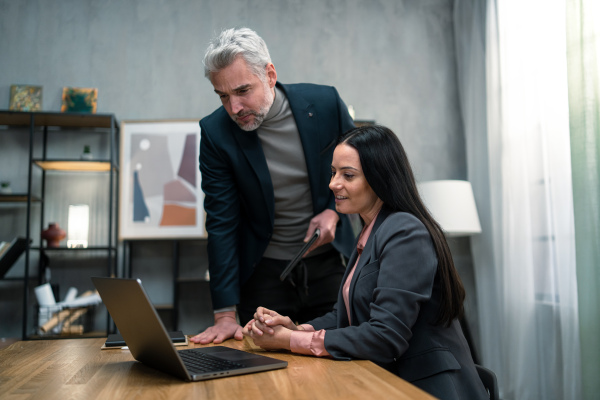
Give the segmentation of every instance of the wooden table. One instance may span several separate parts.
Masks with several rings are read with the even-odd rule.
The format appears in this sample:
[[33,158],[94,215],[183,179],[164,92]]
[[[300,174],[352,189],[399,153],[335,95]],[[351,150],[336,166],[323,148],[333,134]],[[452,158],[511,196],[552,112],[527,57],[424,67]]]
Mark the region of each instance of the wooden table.
[[[19,341],[0,351],[0,398],[7,399],[170,399],[194,398],[199,399],[277,399],[328,399],[434,399],[426,393],[369,361],[334,361],[330,359],[297,355],[287,352],[265,352],[247,340],[242,341],[228,340],[223,345],[249,351],[261,352],[265,355],[288,361],[288,367],[284,369],[196,382],[185,382],[135,361],[128,350],[99,350],[105,339],[72,339]],[[191,344],[186,348],[199,347],[200,345]]]

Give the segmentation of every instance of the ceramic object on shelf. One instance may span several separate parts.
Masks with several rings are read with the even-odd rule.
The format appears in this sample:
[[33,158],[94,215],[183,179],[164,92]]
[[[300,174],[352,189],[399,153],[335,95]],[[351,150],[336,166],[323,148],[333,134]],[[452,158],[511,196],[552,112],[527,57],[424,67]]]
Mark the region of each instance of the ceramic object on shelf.
[[12,189],[10,185],[10,182],[6,181],[4,181],[0,183],[0,194],[12,194]]
[[61,229],[57,223],[49,223],[48,228],[41,232],[41,238],[47,241],[47,247],[55,248],[59,247],[60,241],[66,237],[66,232],[62,229]]
[[89,145],[85,145],[84,148],[83,152],[80,157],[82,161],[83,160],[92,160],[93,158],[93,154],[92,156],[91,150]]

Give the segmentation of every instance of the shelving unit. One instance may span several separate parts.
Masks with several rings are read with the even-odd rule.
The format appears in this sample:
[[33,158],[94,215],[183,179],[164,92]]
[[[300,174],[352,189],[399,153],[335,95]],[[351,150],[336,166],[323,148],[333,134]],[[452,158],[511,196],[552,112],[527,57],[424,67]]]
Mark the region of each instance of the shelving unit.
[[[144,274],[144,269],[152,268],[152,266],[139,260],[141,254],[151,257],[159,264],[161,269],[166,266],[170,266],[170,274],[167,278],[171,280],[170,296],[163,296],[162,300],[154,304],[167,329],[175,331],[184,329],[187,321],[180,321],[179,315],[188,303],[185,298],[190,288],[195,289],[193,293],[195,305],[194,310],[198,312],[198,326],[192,326],[187,329],[198,329],[205,324],[212,324],[212,305],[210,301],[209,280],[205,279],[208,268],[205,237],[194,239],[140,240],[123,240],[123,256],[124,276],[138,278]],[[157,252],[156,256],[153,251]]]
[[[28,243],[24,256],[23,289],[23,315],[22,336],[24,340],[29,339],[28,320],[32,307],[29,300],[31,293],[31,280],[41,284],[45,273],[44,258],[58,254],[65,257],[86,252],[102,253],[106,259],[106,276],[117,276],[118,245],[117,241],[118,223],[118,162],[119,158],[118,135],[119,130],[116,118],[111,114],[91,114],[0,111],[0,126],[28,128],[29,134],[27,189],[26,193],[19,193],[0,195],[0,202],[6,206],[10,203],[26,204],[25,237]],[[65,247],[53,248],[44,247],[38,235],[32,234],[34,221],[39,221],[39,232],[43,231],[46,221],[43,214],[49,205],[46,198],[48,171],[58,174],[63,173],[93,173],[108,174],[108,196],[106,212],[107,235],[101,244],[93,244],[86,248],[69,248]],[[92,132],[96,135],[107,136],[108,157],[89,161],[79,160],[79,154],[70,154],[66,157],[48,158],[49,143],[64,132],[74,132],[82,136]],[[37,273],[31,274],[31,254],[35,251],[39,252]],[[33,205],[39,203],[39,215],[34,215]],[[39,194],[34,188],[35,179],[39,179]],[[110,322],[108,316],[106,330],[109,330]]]

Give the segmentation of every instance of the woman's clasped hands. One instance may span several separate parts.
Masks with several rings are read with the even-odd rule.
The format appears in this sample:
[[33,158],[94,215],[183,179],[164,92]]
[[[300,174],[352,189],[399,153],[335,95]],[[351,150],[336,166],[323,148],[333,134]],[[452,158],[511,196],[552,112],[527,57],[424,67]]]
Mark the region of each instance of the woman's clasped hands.
[[272,310],[262,307],[258,307],[254,315],[254,318],[245,325],[242,331],[244,335],[252,339],[256,345],[266,350],[270,350],[285,349],[290,350],[290,340],[292,331],[303,329],[295,324],[289,317],[283,316]]

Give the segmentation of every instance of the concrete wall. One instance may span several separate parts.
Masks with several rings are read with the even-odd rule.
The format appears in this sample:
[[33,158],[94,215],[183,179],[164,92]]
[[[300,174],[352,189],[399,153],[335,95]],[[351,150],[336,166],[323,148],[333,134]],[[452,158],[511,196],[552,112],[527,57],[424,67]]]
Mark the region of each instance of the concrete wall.
[[[312,82],[336,86],[345,102],[355,108],[357,119],[369,119],[388,126],[398,134],[410,157],[418,180],[443,179],[464,179],[466,175],[464,138],[459,110],[452,17],[453,0],[251,0],[123,0],[0,0],[0,109],[8,109],[10,84],[43,85],[43,110],[60,111],[62,86],[98,87],[98,113],[114,113],[119,120],[202,118],[221,104],[202,72],[202,56],[210,38],[224,27],[247,26],[256,30],[267,42],[281,82]],[[3,148],[16,141],[0,130],[0,178],[20,182],[27,167],[17,165],[22,156],[3,153]],[[0,206],[0,240],[11,239],[17,226],[11,212]],[[1,289],[7,283],[0,283],[0,303],[16,293],[13,288]],[[0,336],[13,334],[3,323]],[[61,144],[80,148],[81,142]]]

